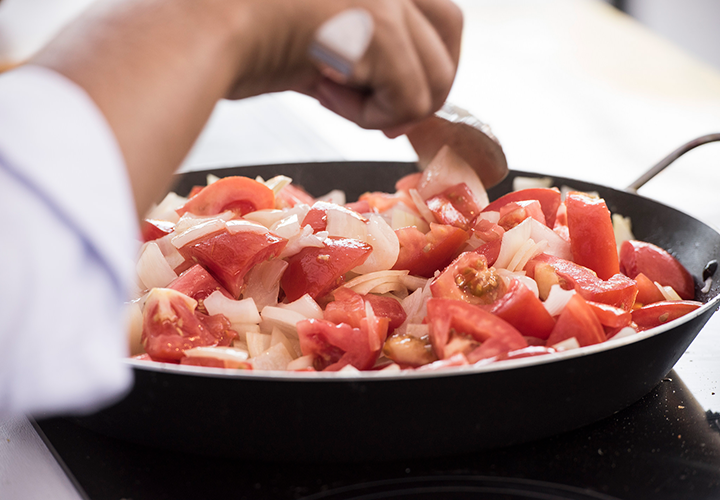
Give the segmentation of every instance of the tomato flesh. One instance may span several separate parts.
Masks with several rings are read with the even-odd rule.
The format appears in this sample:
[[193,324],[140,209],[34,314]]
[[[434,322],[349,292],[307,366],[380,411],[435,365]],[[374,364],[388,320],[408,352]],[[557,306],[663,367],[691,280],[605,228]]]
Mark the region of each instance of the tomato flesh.
[[630,240],[622,243],[620,249],[620,268],[622,272],[631,278],[635,278],[640,272],[652,281],[657,282],[664,286],[671,286],[682,299],[691,300],[695,295],[695,285],[693,277],[681,263],[666,251],[650,243]]
[[683,300],[681,301],[663,301],[650,304],[637,309],[632,312],[632,319],[637,325],[640,331],[656,327],[683,316],[701,307],[703,303],[695,301]]
[[468,233],[459,228],[453,226],[431,223],[429,233],[424,234],[413,226],[402,228],[396,230],[400,245],[399,255],[393,269],[408,270],[410,274],[430,278],[438,270],[443,269],[452,261],[461,246],[468,238]]
[[547,226],[553,228],[555,223],[556,215],[561,202],[561,192],[556,188],[529,188],[509,193],[492,202],[483,209],[482,212],[495,211],[499,212],[502,207],[511,202],[531,200],[538,200],[541,206]]
[[538,297],[529,289],[517,279],[513,279],[508,286],[506,292],[492,304],[486,307],[490,312],[503,319],[516,328],[522,335],[544,339],[548,338],[555,326],[555,321]]
[[581,347],[588,346],[606,341],[606,335],[601,323],[591,308],[587,303],[579,294],[575,294],[568,302],[558,318],[555,327],[551,333],[547,340],[547,346],[552,346],[562,341],[575,337]]
[[152,241],[163,237],[172,232],[174,228],[174,223],[167,221],[152,219],[145,219],[141,225],[141,237],[144,242]]
[[461,300],[473,304],[490,304],[494,302],[505,293],[506,285],[494,268],[488,268],[487,261],[484,256],[474,252],[465,252],[456,259],[436,278],[432,282],[430,286],[433,297]]
[[460,183],[446,189],[440,193],[425,200],[426,204],[437,220],[443,224],[451,225],[462,229],[467,230],[472,222],[480,212],[477,202],[472,192],[465,183]]
[[203,300],[215,291],[219,291],[228,298],[232,298],[232,296],[208,271],[199,264],[196,264],[184,272],[169,284],[168,288],[178,291],[196,300],[201,304]]
[[198,194],[189,199],[184,205],[176,210],[180,216],[188,212],[198,215],[216,215],[231,209],[241,215],[258,210],[275,208],[275,196],[272,190],[264,184],[249,178],[240,176],[232,176],[220,179],[201,190]]

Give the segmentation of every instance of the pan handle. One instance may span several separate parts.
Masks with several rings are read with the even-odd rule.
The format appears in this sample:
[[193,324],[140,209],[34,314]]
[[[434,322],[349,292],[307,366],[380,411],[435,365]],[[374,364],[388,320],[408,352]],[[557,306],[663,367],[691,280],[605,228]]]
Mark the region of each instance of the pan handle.
[[628,186],[626,190],[631,192],[635,192],[646,183],[667,167],[681,156],[691,150],[699,146],[712,142],[720,141],[720,133],[714,133],[702,136],[683,145],[664,158]]

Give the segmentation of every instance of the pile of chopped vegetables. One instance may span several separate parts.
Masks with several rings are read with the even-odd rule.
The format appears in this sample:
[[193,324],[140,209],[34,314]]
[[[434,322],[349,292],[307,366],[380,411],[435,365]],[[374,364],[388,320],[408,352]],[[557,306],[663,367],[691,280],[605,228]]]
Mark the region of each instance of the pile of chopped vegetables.
[[526,187],[491,202],[475,172],[446,146],[425,170],[399,179],[394,193],[370,192],[347,204],[341,191],[316,199],[283,175],[266,181],[244,177],[209,178],[207,186],[196,186],[187,198],[171,193],[149,213],[142,227],[143,242],[137,264],[138,298],[131,303],[131,350],[136,359],[234,369],[306,371],[424,370],[541,355],[592,345],[659,326],[698,308],[693,277],[671,254],[652,244],[633,240],[629,221],[618,214],[611,215],[603,199],[591,194],[546,187]]

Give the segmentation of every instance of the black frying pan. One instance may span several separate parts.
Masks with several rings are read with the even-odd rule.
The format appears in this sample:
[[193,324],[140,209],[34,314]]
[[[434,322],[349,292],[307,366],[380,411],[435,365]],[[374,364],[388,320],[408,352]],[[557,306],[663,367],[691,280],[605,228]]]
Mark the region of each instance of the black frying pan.
[[[707,294],[698,293],[696,297],[706,303],[703,307],[652,332],[549,356],[521,359],[477,367],[454,368],[443,372],[394,374],[366,373],[344,377],[334,374],[295,374],[231,371],[129,361],[135,373],[135,385],[124,399],[94,415],[76,419],[83,426],[126,440],[187,452],[276,461],[363,461],[440,456],[515,444],[574,429],[609,416],[640,399],[664,378],[717,308],[720,301],[720,287],[716,282]],[[720,256],[720,234],[694,218],[642,196],[581,181],[555,177],[555,185],[599,192],[612,212],[631,217],[635,236],[671,251],[698,280],[706,263]],[[238,174],[268,178],[278,174],[288,175],[316,196],[335,188],[345,189],[350,201],[366,191],[393,191],[396,179],[416,169],[413,163],[339,162],[335,163],[278,165],[212,170],[218,176]],[[204,184],[207,171],[181,175],[175,191],[186,194],[194,184]],[[513,177],[537,175],[513,170],[506,180],[489,191],[491,200],[511,190]]]

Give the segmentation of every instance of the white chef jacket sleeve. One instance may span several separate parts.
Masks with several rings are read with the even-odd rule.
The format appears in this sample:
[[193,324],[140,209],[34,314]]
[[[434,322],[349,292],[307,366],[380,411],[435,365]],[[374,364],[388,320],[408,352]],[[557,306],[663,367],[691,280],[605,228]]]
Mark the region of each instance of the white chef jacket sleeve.
[[122,395],[131,385],[132,372],[121,359],[128,355],[123,305],[132,286],[133,260],[137,247],[138,226],[124,160],[112,131],[93,101],[81,88],[59,74],[41,67],[25,66],[0,75],[0,416],[88,412]]

